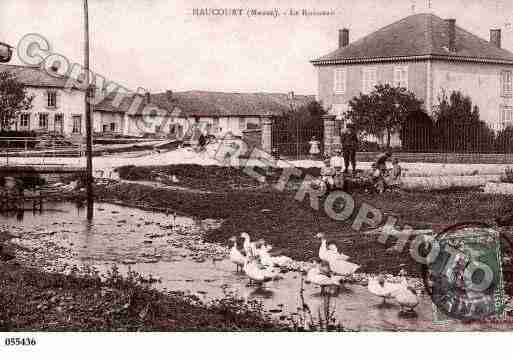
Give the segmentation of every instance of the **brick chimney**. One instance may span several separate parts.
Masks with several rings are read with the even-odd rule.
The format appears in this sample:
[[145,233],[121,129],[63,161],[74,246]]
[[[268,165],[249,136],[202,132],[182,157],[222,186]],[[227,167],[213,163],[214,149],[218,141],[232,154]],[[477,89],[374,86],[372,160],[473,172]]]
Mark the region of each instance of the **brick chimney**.
[[496,47],[501,48],[501,30],[499,29],[490,29],[490,43],[496,46]]
[[346,47],[349,43],[349,29],[345,28],[339,30],[339,48],[341,48]]
[[456,50],[456,28],[455,30],[456,24],[455,26],[456,20],[454,19],[446,19],[445,21],[447,26],[447,30],[448,44],[447,46],[450,52],[455,52]]

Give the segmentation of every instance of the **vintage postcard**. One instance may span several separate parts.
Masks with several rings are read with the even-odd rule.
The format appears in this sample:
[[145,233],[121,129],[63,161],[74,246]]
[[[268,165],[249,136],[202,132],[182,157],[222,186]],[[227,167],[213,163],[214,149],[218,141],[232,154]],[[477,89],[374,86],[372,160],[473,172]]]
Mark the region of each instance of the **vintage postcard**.
[[157,0],[1,0],[0,13],[0,349],[38,347],[38,333],[69,332],[490,332],[513,331],[513,3],[505,0],[358,0],[265,0],[185,1]]

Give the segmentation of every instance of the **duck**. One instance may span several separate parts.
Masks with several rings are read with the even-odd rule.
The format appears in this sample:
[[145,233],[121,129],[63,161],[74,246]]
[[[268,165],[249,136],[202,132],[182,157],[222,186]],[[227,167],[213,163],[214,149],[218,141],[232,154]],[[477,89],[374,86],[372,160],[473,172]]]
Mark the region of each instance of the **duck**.
[[400,306],[400,313],[414,313],[415,307],[419,304],[419,300],[416,293],[415,289],[411,286],[409,286],[405,276],[407,274],[403,269],[399,274],[402,278],[397,289],[394,294],[394,297]]
[[329,254],[327,248],[327,242],[325,237],[323,233],[317,233],[316,238],[321,240],[321,244],[319,250],[319,259],[322,261],[328,261],[329,259]]
[[325,295],[325,288],[328,286],[338,286],[340,283],[340,277],[332,276],[321,269],[321,265],[319,263],[315,263],[307,272],[306,277],[306,282],[315,284],[321,286],[321,295]]
[[330,244],[327,249],[329,259],[340,259],[345,261],[346,260],[350,258],[350,257],[341,252],[339,252],[337,246],[334,244]]
[[246,261],[246,257],[238,250],[237,245],[237,238],[233,236],[228,241],[233,242],[233,246],[232,246],[229,254],[229,258],[232,263],[236,264],[236,272],[238,272],[242,270]]
[[380,275],[369,279],[368,284],[368,290],[373,294],[382,298],[384,302],[381,304],[385,305],[387,299],[392,299],[404,283],[391,283],[385,279],[384,275]]

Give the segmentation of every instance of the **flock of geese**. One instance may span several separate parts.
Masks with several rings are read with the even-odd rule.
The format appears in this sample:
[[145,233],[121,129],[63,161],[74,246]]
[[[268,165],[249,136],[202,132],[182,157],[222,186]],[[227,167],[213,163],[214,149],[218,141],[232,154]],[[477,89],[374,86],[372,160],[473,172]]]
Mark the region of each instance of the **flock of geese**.
[[[270,252],[273,246],[267,244],[263,241],[251,241],[249,234],[244,232],[238,237],[234,236],[229,239],[232,244],[229,255],[230,261],[236,265],[236,271],[244,273],[249,279],[251,284],[261,285],[265,282],[279,278],[281,269],[291,269],[292,259],[285,256],[272,256]],[[318,257],[306,272],[306,283],[311,283],[320,286],[322,295],[326,294],[326,288],[333,287],[340,288],[361,266],[348,261],[349,256],[339,251],[335,244],[328,244],[323,233],[318,233],[315,238],[320,241]],[[368,291],[384,300],[382,304],[387,304],[387,300],[396,300],[400,306],[402,313],[413,312],[419,302],[416,292],[413,287],[409,286],[406,277],[406,273],[403,269],[399,273],[399,280],[393,280],[381,275],[368,279]],[[242,248],[239,250],[239,238],[242,240]]]

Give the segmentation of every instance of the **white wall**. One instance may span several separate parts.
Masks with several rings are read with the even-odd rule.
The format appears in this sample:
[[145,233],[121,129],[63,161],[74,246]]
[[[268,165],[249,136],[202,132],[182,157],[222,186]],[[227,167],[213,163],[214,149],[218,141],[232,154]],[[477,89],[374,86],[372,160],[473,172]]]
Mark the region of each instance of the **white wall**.
[[438,104],[437,96],[441,94],[441,89],[445,89],[447,96],[450,96],[452,91],[460,91],[471,98],[473,103],[479,107],[480,114],[480,118],[492,127],[496,128],[500,126],[499,120],[500,106],[505,105],[511,106],[513,103],[512,98],[505,98],[501,97],[501,91],[500,72],[503,70],[513,70],[513,66],[466,63],[433,62],[432,68],[433,84],[433,105]]
[[[31,87],[27,87],[27,93],[34,96],[32,103],[32,108],[26,112],[30,113],[30,127],[21,127],[18,121],[18,130],[27,130],[44,131],[45,129],[39,127],[39,113],[48,113],[48,126],[46,130],[50,131],[54,131],[54,120],[56,114],[63,114],[63,129],[64,135],[71,136],[73,127],[72,116],[77,115],[82,116],[82,133],[77,135],[85,135],[85,93],[77,90],[66,90],[59,88]],[[56,91],[57,95],[56,107],[52,108],[48,107],[47,91]],[[16,128],[16,124],[11,127]]]
[[108,126],[108,132],[111,132],[110,127],[111,123],[115,123],[115,129],[114,133],[119,134],[123,134],[125,125],[124,122],[124,114],[120,113],[100,111],[93,111],[93,131],[98,133],[102,133],[104,125]]

